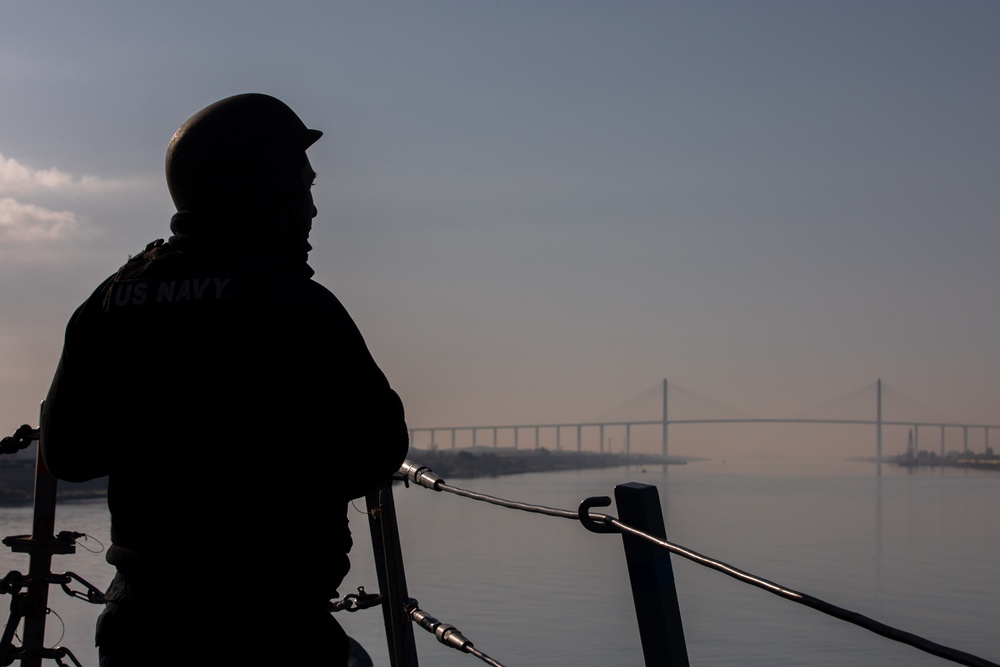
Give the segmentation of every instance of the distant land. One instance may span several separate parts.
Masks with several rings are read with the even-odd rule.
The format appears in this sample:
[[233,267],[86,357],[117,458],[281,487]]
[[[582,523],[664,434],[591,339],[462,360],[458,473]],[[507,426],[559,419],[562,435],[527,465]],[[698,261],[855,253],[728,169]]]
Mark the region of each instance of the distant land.
[[[31,505],[33,501],[35,468],[35,460],[21,459],[9,460],[5,457],[0,457],[0,505],[10,506],[21,505]],[[81,499],[99,498],[107,495],[107,478],[103,477],[80,483],[74,483],[59,481],[57,485],[57,497],[60,501]]]
[[[705,459],[697,457],[663,457],[658,455],[564,451],[553,451],[545,448],[525,449],[480,447],[455,450],[445,449],[430,450],[410,449],[408,460],[429,468],[442,479],[470,479],[530,473],[617,467],[628,465],[680,465]],[[952,452],[942,457],[933,452],[923,451],[883,457],[882,462],[907,467],[945,467],[1000,471],[1000,457],[991,450],[985,453]],[[0,506],[31,505],[33,498],[35,461],[31,458],[0,456]],[[61,502],[105,497],[107,490],[107,477],[81,483],[58,482],[57,495]],[[851,460],[875,461],[873,457],[859,457]]]
[[[943,456],[934,452],[922,450],[917,453],[907,453],[883,456],[881,462],[887,464],[895,464],[902,467],[913,468],[935,468],[942,467],[968,469],[1000,471],[1000,456],[993,453],[992,449],[985,453],[959,452],[950,452]],[[853,457],[847,460],[874,462],[879,460],[875,457]]]
[[[500,448],[476,448],[457,450],[423,450],[411,449],[408,457],[411,461],[428,467],[441,478],[468,479],[540,472],[617,467],[625,465],[639,465],[684,464],[693,459],[672,456],[665,460],[662,456],[637,454],[552,451],[542,448],[536,450]],[[35,460],[24,457],[13,460],[0,456],[0,505],[31,505],[33,497]],[[60,501],[78,500],[105,497],[107,490],[107,477],[81,483],[58,482],[57,495]]]
[[932,451],[922,450],[918,452],[913,450],[895,457],[895,463],[905,467],[952,467],[985,470],[1000,470],[1000,456],[996,455],[990,447],[985,453],[959,452],[950,452],[943,457]]
[[527,473],[617,467],[625,465],[641,465],[684,464],[693,459],[681,457],[669,457],[665,459],[659,455],[562,451],[554,451],[543,448],[533,450],[489,447],[457,450],[409,450],[408,459],[415,463],[429,467],[433,472],[446,481],[450,478],[469,479]]

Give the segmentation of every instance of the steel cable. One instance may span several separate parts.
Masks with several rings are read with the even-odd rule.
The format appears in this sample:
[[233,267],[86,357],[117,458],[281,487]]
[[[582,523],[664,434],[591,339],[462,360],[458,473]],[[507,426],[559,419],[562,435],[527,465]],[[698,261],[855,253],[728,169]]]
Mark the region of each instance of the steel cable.
[[[591,522],[605,525],[647,541],[681,557],[781,597],[858,626],[884,637],[913,647],[933,655],[970,667],[1000,667],[998,664],[968,653],[936,643],[914,634],[898,629],[857,613],[753,575],[720,561],[715,560],[681,546],[649,534],[625,523],[610,515],[568,510],[508,500],[452,486],[436,475],[428,468],[406,460],[400,470],[405,480],[429,489],[449,493],[511,509],[580,521],[586,526]],[[589,507],[590,501],[584,501],[583,507]]]

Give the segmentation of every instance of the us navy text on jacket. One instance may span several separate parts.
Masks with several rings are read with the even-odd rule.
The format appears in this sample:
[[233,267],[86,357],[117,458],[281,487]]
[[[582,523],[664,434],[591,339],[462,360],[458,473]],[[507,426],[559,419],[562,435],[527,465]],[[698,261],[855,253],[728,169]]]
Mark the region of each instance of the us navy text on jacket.
[[113,291],[114,305],[119,307],[140,306],[149,303],[171,303],[184,301],[215,300],[227,298],[226,290],[233,278],[192,278],[190,279],[162,281],[150,283],[144,282],[126,282],[116,284]]

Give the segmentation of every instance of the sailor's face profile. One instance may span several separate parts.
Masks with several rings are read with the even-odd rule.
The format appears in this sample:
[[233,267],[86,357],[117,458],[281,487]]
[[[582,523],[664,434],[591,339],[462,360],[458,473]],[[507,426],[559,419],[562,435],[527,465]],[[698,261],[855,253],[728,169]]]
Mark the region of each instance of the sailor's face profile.
[[312,228],[312,220],[317,216],[318,212],[315,206],[311,191],[316,175],[307,157],[303,157],[303,162],[299,170],[299,177],[301,181],[301,187],[296,189],[294,193],[286,194],[282,201],[281,227],[293,236],[303,240],[307,240]]
[[302,196],[297,198],[299,206],[294,214],[297,218],[296,222],[301,221],[301,228],[304,229],[307,237],[312,227],[312,220],[317,216],[318,212],[315,206],[311,190],[315,182],[316,174],[311,165],[307,156],[300,170],[300,174],[303,185]]

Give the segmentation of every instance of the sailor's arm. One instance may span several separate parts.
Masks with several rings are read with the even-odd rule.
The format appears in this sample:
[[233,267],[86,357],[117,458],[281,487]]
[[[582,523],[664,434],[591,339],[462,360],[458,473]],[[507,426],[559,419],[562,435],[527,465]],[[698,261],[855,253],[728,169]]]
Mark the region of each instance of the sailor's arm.
[[59,479],[72,482],[85,481],[108,474],[108,431],[113,425],[107,424],[109,396],[102,388],[102,376],[84,350],[77,349],[79,341],[75,339],[75,331],[87,308],[86,304],[75,313],[68,326],[63,352],[42,408],[39,445],[42,459],[49,471]]
[[344,443],[344,456],[347,466],[342,483],[342,491],[345,498],[358,498],[373,490],[399,469],[408,452],[409,440],[402,402],[396,393],[386,383],[384,388],[370,394],[371,402],[367,405],[358,404],[358,420],[352,428],[348,430],[350,440]]

